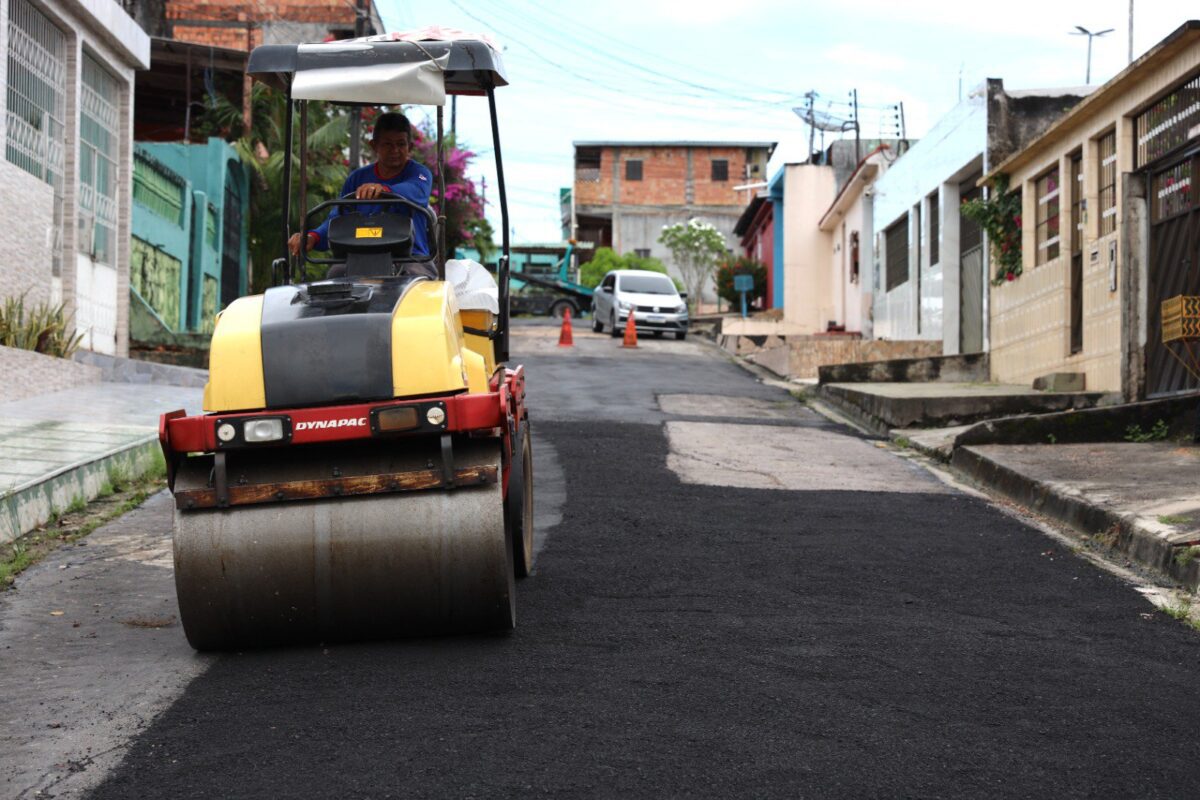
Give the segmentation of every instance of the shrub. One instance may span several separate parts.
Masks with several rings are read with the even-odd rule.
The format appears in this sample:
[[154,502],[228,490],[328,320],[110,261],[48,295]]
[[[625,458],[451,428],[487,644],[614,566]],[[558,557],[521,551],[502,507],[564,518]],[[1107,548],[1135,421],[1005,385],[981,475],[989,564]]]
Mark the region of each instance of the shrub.
[[751,274],[754,279],[754,290],[747,295],[748,304],[752,304],[761,299],[765,299],[767,290],[767,272],[764,263],[740,256],[735,258],[728,258],[719,263],[716,275],[716,288],[719,296],[735,306],[740,303],[740,294],[734,290],[734,276],[740,274]]
[[51,307],[48,303],[40,303],[36,306],[26,307],[24,295],[5,299],[0,311],[0,345],[33,351],[68,359],[78,347],[83,337],[83,333],[73,333],[66,318],[63,304]]
[[[634,254],[618,255],[612,248],[602,247],[597,249],[590,260],[580,267],[579,282],[589,288],[595,288],[609,271],[623,269],[636,269],[668,274],[666,267],[659,259],[651,257],[641,257]],[[671,277],[678,289],[682,290],[682,284],[678,279]]]

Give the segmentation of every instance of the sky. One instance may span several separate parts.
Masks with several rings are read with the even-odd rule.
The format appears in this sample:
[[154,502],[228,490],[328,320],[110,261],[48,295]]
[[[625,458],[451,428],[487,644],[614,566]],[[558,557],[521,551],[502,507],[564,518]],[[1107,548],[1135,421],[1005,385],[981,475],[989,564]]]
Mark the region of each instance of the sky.
[[[1127,66],[1130,0],[1009,0],[989,4],[932,0],[737,0],[733,1],[607,0],[603,3],[536,2],[528,0],[375,0],[389,32],[437,25],[487,33],[500,45],[510,85],[496,91],[512,238],[516,242],[561,240],[559,189],[573,183],[573,140],[744,140],[780,142],[773,164],[804,159],[809,131],[792,109],[805,103],[804,94],[816,91],[816,109],[845,115],[852,90],[857,89],[863,137],[897,135],[897,104],[903,104],[906,136],[915,139],[986,78],[1001,78],[1008,90],[1084,85],[1088,37],[1070,34],[1079,25],[1092,31],[1115,30],[1093,41],[1091,83],[1100,85]],[[488,216],[499,234],[500,224],[486,99],[465,97],[458,101],[457,132],[460,143],[478,154],[471,173],[487,182]],[[1134,0],[1133,54],[1139,56],[1188,19],[1200,19],[1200,0]]]

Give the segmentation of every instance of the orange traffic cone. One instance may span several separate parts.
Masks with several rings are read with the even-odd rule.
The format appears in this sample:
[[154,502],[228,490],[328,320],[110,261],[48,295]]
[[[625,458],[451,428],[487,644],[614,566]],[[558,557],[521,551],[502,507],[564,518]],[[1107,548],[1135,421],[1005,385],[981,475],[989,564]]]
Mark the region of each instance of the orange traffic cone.
[[562,324],[558,346],[563,347],[569,347],[573,346],[573,334],[571,324],[571,315],[570,308],[566,308],[563,313]]
[[637,334],[634,313],[631,309],[628,318],[624,333],[624,337],[622,347],[629,348],[637,348]]

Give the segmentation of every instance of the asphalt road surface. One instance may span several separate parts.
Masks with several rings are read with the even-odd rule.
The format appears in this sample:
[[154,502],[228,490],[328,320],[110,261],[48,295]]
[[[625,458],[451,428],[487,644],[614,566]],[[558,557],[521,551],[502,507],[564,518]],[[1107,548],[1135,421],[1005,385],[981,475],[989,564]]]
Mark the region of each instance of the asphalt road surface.
[[680,797],[1193,797],[1200,774],[1200,634],[1155,609],[1128,583],[1064,550],[1063,545],[975,497],[953,489],[913,463],[826,422],[702,343],[647,340],[635,352],[577,329],[574,350],[555,348],[554,329],[526,325],[514,339],[514,353],[529,371],[539,525],[537,572],[520,586],[518,629],[511,635],[278,649],[202,658],[182,652],[179,626],[136,632],[163,652],[157,663],[130,641],[108,660],[141,657],[138,676],[178,685],[139,729],[115,734],[95,719],[118,755],[88,783],[59,782],[42,797],[84,786],[93,798]]

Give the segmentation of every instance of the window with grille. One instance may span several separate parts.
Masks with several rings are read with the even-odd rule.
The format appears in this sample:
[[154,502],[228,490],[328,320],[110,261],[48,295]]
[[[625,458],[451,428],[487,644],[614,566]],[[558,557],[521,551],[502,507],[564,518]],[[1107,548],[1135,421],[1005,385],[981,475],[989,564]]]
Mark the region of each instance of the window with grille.
[[1082,153],[1077,151],[1070,156],[1070,185],[1072,190],[1071,205],[1071,244],[1070,251],[1073,255],[1082,252],[1084,226],[1082,213],[1083,205],[1084,180]]
[[929,241],[930,266],[938,264],[940,257],[940,214],[938,196],[936,192],[928,196]]
[[1058,257],[1060,238],[1060,181],[1059,168],[1056,166],[1036,181],[1035,193],[1037,204],[1036,246],[1036,264],[1041,265]]
[[82,60],[82,80],[80,99],[79,169],[80,177],[79,214],[79,250],[90,254],[96,262],[115,265],[116,246],[117,170],[119,124],[118,99],[119,87],[117,81],[90,56],[85,53]]
[[26,0],[8,0],[8,38],[6,100],[6,157],[9,162],[51,185],[54,191],[53,216],[55,239],[52,249],[52,275],[61,276],[62,191],[65,147],[66,35]]
[[1157,101],[1135,118],[1136,154],[1136,166],[1142,167],[1182,146],[1194,136],[1194,128],[1200,121],[1200,75],[1196,75]]
[[711,180],[714,182],[723,182],[728,181],[729,168],[729,164],[728,160],[720,159],[715,159],[711,161]]
[[1190,211],[1192,207],[1192,193],[1193,161],[1189,159],[1154,175],[1151,184],[1151,220],[1155,222]]
[[1099,190],[1098,195],[1099,215],[1098,236],[1104,236],[1115,231],[1117,207],[1116,191],[1117,169],[1116,134],[1115,129],[1098,140],[1098,179]]
[[643,181],[643,162],[639,159],[630,159],[625,162],[625,178],[629,181]]
[[908,281],[909,271],[908,261],[909,247],[909,237],[908,233],[909,221],[907,213],[885,230],[886,290],[890,291]]
[[63,172],[66,75],[66,35],[26,0],[9,0],[7,74],[6,155],[9,162],[59,188]]
[[575,177],[577,182],[599,182],[601,165],[601,149],[594,147],[578,147],[575,154]]
[[634,252],[637,257],[645,259],[650,257],[650,248],[635,248]]

